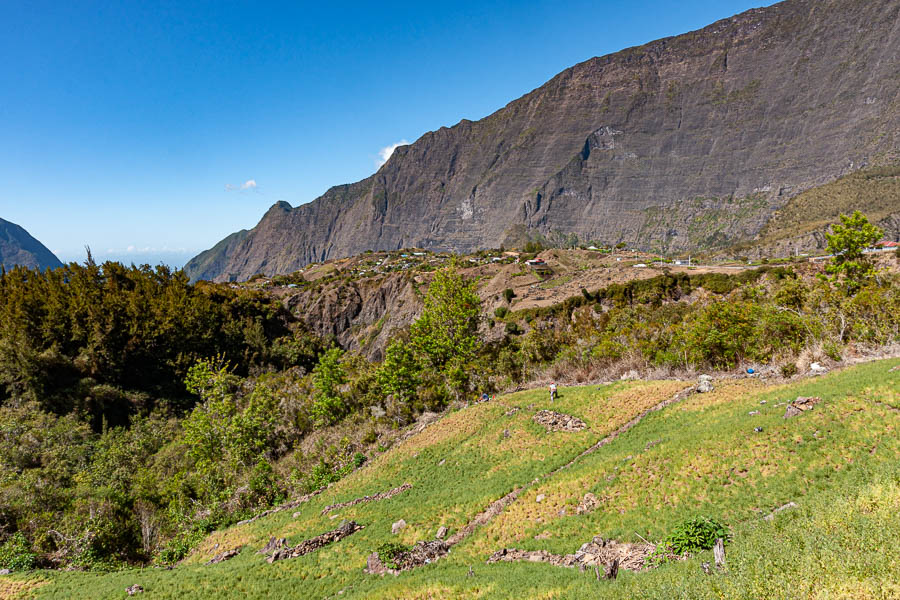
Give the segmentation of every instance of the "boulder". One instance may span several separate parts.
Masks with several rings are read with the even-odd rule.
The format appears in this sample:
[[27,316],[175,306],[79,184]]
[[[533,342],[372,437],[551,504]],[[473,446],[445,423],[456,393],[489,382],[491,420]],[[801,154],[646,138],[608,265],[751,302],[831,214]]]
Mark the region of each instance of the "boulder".
[[136,584],[126,588],[126,593],[130,596],[144,592],[144,588],[140,585]]
[[827,368],[815,362],[810,365],[810,373],[815,376],[822,375],[828,372]]
[[712,383],[713,379],[710,375],[699,375],[699,378],[697,388],[697,392],[702,393],[707,393],[713,391],[714,387]]
[[812,409],[817,404],[822,401],[820,397],[798,397],[795,401],[791,402],[786,408],[786,411],[784,417],[785,419],[794,417]]
[[407,523],[402,518],[396,522],[392,524],[391,533],[395,535],[399,534],[401,531],[407,527]]
[[436,539],[442,539],[446,536],[448,532],[448,528],[444,526],[442,526],[438,528],[436,535]]
[[592,512],[600,505],[600,503],[596,496],[592,493],[588,492],[579,503],[576,508],[576,514],[586,514]]
[[11,570],[9,569],[0,569],[0,576],[5,575],[9,575],[11,572]]

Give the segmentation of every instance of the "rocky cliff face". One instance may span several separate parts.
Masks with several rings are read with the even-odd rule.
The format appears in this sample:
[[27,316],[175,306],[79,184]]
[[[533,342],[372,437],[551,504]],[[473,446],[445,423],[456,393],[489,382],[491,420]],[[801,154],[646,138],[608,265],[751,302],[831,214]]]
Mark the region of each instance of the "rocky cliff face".
[[373,249],[415,247],[461,251],[498,246],[524,231],[549,236],[560,234],[666,252],[719,247],[754,237],[792,196],[862,167],[896,161],[900,147],[900,0],[791,0],[726,19],[695,32],[592,59],[564,71],[544,85],[477,123],[468,121],[425,134],[413,144],[400,148],[371,178],[334,188],[313,202],[294,208],[286,203],[275,204],[249,233],[193,260],[186,267],[193,279],[242,280],[256,273],[290,272],[305,264]]
[[0,219],[0,265],[8,270],[18,265],[34,269],[42,270],[63,266],[58,258],[40,242],[31,236],[25,229],[11,222]]

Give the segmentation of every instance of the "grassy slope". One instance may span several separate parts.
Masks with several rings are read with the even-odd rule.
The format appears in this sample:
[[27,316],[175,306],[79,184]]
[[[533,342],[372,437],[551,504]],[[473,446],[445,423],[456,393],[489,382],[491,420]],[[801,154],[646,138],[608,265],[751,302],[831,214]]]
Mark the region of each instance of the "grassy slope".
[[[884,598],[900,592],[888,582],[900,580],[900,560],[893,548],[900,529],[899,411],[900,372],[888,372],[899,360],[869,363],[817,379],[774,388],[749,379],[720,384],[714,393],[694,396],[649,416],[617,440],[531,488],[504,512],[436,563],[397,577],[378,578],[362,573],[367,554],[391,538],[390,524],[402,517],[411,525],[399,536],[407,543],[430,538],[441,524],[456,529],[498,497],[562,465],[636,413],[667,398],[685,385],[673,381],[564,389],[555,409],[584,418],[590,429],[579,433],[547,433],[530,419],[546,402],[542,391],[521,392],[451,414],[421,434],[407,440],[300,508],[297,519],[289,511],[213,534],[186,563],[172,571],[149,570],[99,574],[41,572],[0,579],[0,598],[13,595],[15,585],[48,583],[31,591],[45,598],[123,598],[125,586],[140,582],[150,598],[219,597],[330,597],[343,590],[342,598],[581,598],[585,597],[716,598]],[[679,521],[697,514],[711,514],[729,522],[734,532],[727,575],[703,576],[698,564],[706,555],[643,573],[622,572],[617,581],[599,583],[588,573],[531,563],[483,564],[489,553],[506,546],[571,553],[593,536],[659,540]],[[342,519],[354,519],[367,527],[350,538],[306,556],[269,565],[255,552],[271,535],[286,536],[291,544],[336,527]],[[323,506],[388,489],[408,481],[414,489],[391,499],[340,510],[334,519],[319,514]],[[817,395],[825,401],[809,413],[785,421],[783,403],[799,395]],[[575,517],[574,506],[588,490],[602,500],[600,510]],[[218,565],[202,565],[215,552],[247,543],[240,557]],[[768,523],[759,517],[791,499],[801,505]],[[864,547],[874,547],[875,554],[863,556]],[[508,406],[522,408],[508,417]],[[476,577],[465,577],[471,565]]]
[[760,234],[760,239],[752,244],[765,244],[815,231],[824,231],[830,225],[837,222],[840,214],[851,214],[855,208],[863,211],[873,223],[897,211],[900,204],[900,165],[859,170],[835,181],[806,191],[793,198],[771,218]]

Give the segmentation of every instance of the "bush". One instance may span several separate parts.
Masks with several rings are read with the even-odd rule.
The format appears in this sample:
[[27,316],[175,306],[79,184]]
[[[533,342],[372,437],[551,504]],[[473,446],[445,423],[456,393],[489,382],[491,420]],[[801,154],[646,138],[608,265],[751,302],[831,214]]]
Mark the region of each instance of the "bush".
[[405,545],[401,543],[391,542],[387,542],[377,548],[378,557],[385,566],[392,569],[398,569],[401,567],[396,560],[409,551],[409,548]]
[[[510,288],[506,288],[503,293],[503,295],[508,304],[512,299],[516,297],[516,296],[515,292],[511,289]],[[900,250],[898,250],[898,253],[900,253]]]
[[678,555],[689,554],[713,548],[717,539],[721,538],[727,542],[729,537],[728,530],[723,524],[711,517],[698,517],[684,522],[676,527],[664,541],[662,545]]
[[31,550],[29,543],[25,536],[20,532],[16,532],[6,540],[6,541],[0,548],[0,568],[8,569],[11,571],[20,571],[29,570],[34,567],[36,556]]
[[518,335],[522,333],[521,329],[517,323],[513,321],[506,323],[505,330],[507,334],[514,335]]
[[788,378],[792,377],[796,375],[798,371],[796,364],[790,362],[781,366],[780,370],[783,377]]
[[494,312],[494,315],[498,318],[502,319],[503,318],[508,314],[509,314],[509,310],[507,307],[501,306],[497,308],[496,308]]

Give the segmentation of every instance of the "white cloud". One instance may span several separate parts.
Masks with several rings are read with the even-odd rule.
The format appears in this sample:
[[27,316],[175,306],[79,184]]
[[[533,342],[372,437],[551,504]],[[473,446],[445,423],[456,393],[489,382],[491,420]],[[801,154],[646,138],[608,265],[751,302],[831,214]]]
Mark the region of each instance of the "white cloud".
[[229,183],[225,185],[225,191],[238,191],[255,190],[259,187],[255,179],[249,179],[243,183],[238,185],[231,184]]
[[376,160],[376,166],[379,167],[386,163],[397,147],[408,145],[411,143],[404,139],[402,140],[378,150],[378,157]]

